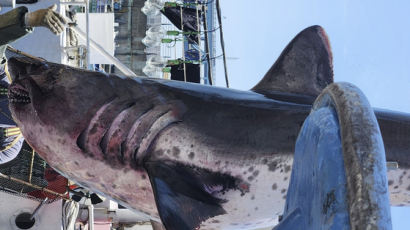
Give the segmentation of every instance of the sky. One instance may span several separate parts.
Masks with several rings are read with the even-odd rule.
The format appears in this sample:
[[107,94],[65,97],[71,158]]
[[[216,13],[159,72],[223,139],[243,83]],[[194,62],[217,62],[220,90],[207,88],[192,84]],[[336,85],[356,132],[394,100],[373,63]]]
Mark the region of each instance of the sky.
[[[260,80],[275,61],[285,47],[297,33],[312,25],[320,25],[325,29],[329,37],[333,53],[334,69],[334,78],[336,82],[350,82],[359,87],[367,97],[373,107],[381,108],[410,113],[410,1],[406,0],[385,1],[379,0],[332,0],[289,1],[267,0],[242,1],[236,0],[221,0],[222,21],[227,59],[227,68],[231,88],[246,90],[250,89]],[[408,230],[410,225],[410,207],[393,207],[392,212],[393,230]],[[222,58],[217,60],[216,67],[216,85],[225,86]],[[219,50],[216,55],[222,52]]]
[[[250,89],[261,79],[277,58],[281,52],[294,36],[305,28],[312,25],[320,25],[326,30],[331,42],[334,64],[334,75],[335,81],[343,81],[353,83],[365,93],[373,107],[383,108],[410,113],[410,15],[410,1],[404,0],[389,1],[373,0],[349,1],[329,1],[323,0],[297,1],[257,0],[253,1],[221,0],[224,33],[229,77],[231,88],[242,89]],[[216,83],[220,86],[225,86],[222,58],[217,61]]]

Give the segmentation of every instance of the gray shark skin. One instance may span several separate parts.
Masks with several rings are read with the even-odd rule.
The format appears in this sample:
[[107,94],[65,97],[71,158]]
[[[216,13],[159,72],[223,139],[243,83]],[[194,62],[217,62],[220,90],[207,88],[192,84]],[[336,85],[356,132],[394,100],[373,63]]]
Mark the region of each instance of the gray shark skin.
[[[9,69],[14,81],[9,90],[10,109],[26,140],[50,165],[71,179],[93,190],[101,193],[136,211],[143,212],[153,220],[162,222],[166,229],[250,229],[273,226],[283,210],[291,171],[294,146],[300,128],[309,113],[315,97],[329,84],[333,82],[332,59],[329,43],[323,29],[315,25],[301,32],[290,43],[260,83],[250,91],[243,91],[157,79],[132,79],[77,69],[58,64],[21,58],[9,59]],[[389,172],[389,182],[392,205],[410,205],[410,114],[375,110],[384,140],[387,160],[398,162],[400,168]]]

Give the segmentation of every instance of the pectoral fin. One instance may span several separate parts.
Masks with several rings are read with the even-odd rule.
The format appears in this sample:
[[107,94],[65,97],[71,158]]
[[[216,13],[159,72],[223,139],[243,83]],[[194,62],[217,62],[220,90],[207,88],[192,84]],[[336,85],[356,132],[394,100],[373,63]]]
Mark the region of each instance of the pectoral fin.
[[[162,222],[167,230],[190,230],[198,228],[201,223],[209,218],[226,213],[222,207],[223,199],[217,198],[218,194],[235,187],[235,179],[229,176],[218,173],[214,173],[203,169],[172,162],[147,162],[145,167],[150,177],[151,183],[153,187],[155,197],[158,210]],[[218,188],[216,191],[212,188]]]

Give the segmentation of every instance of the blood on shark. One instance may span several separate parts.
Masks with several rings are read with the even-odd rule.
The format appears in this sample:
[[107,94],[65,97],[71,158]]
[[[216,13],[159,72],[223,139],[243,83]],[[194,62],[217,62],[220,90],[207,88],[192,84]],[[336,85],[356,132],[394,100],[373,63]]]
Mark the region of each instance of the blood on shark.
[[[166,80],[139,78],[133,79],[73,68],[58,64],[25,58],[13,58],[9,60],[9,68],[14,81],[9,90],[10,108],[15,119],[28,143],[53,167],[71,179],[91,189],[110,197],[128,207],[145,214],[155,221],[161,221],[167,229],[252,229],[273,226],[283,210],[292,166],[294,146],[300,128],[310,111],[312,103],[322,90],[333,81],[332,56],[328,39],[323,29],[317,25],[304,30],[293,39],[261,81],[249,92]],[[384,138],[387,160],[398,162],[404,175],[410,169],[410,115],[376,110],[376,114]],[[402,179],[391,178],[395,193],[391,197],[392,204],[410,204],[410,193],[405,188],[410,185],[409,177],[399,177]]]

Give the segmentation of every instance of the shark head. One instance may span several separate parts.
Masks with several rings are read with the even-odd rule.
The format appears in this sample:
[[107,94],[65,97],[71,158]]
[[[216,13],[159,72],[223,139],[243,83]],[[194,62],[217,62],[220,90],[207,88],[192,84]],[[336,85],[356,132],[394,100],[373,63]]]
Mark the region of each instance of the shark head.
[[[14,81],[9,88],[9,105],[13,117],[20,128],[27,142],[48,162],[56,169],[71,179],[79,183],[127,204],[137,204],[149,215],[158,216],[147,173],[137,164],[137,160],[143,157],[143,150],[147,148],[160,130],[178,120],[178,106],[174,106],[173,102],[165,101],[157,89],[149,84],[144,84],[140,81],[108,75],[101,73],[81,70],[63,65],[29,58],[11,58],[8,63],[10,73]],[[109,192],[121,187],[122,194]],[[98,175],[107,175],[102,178]]]

